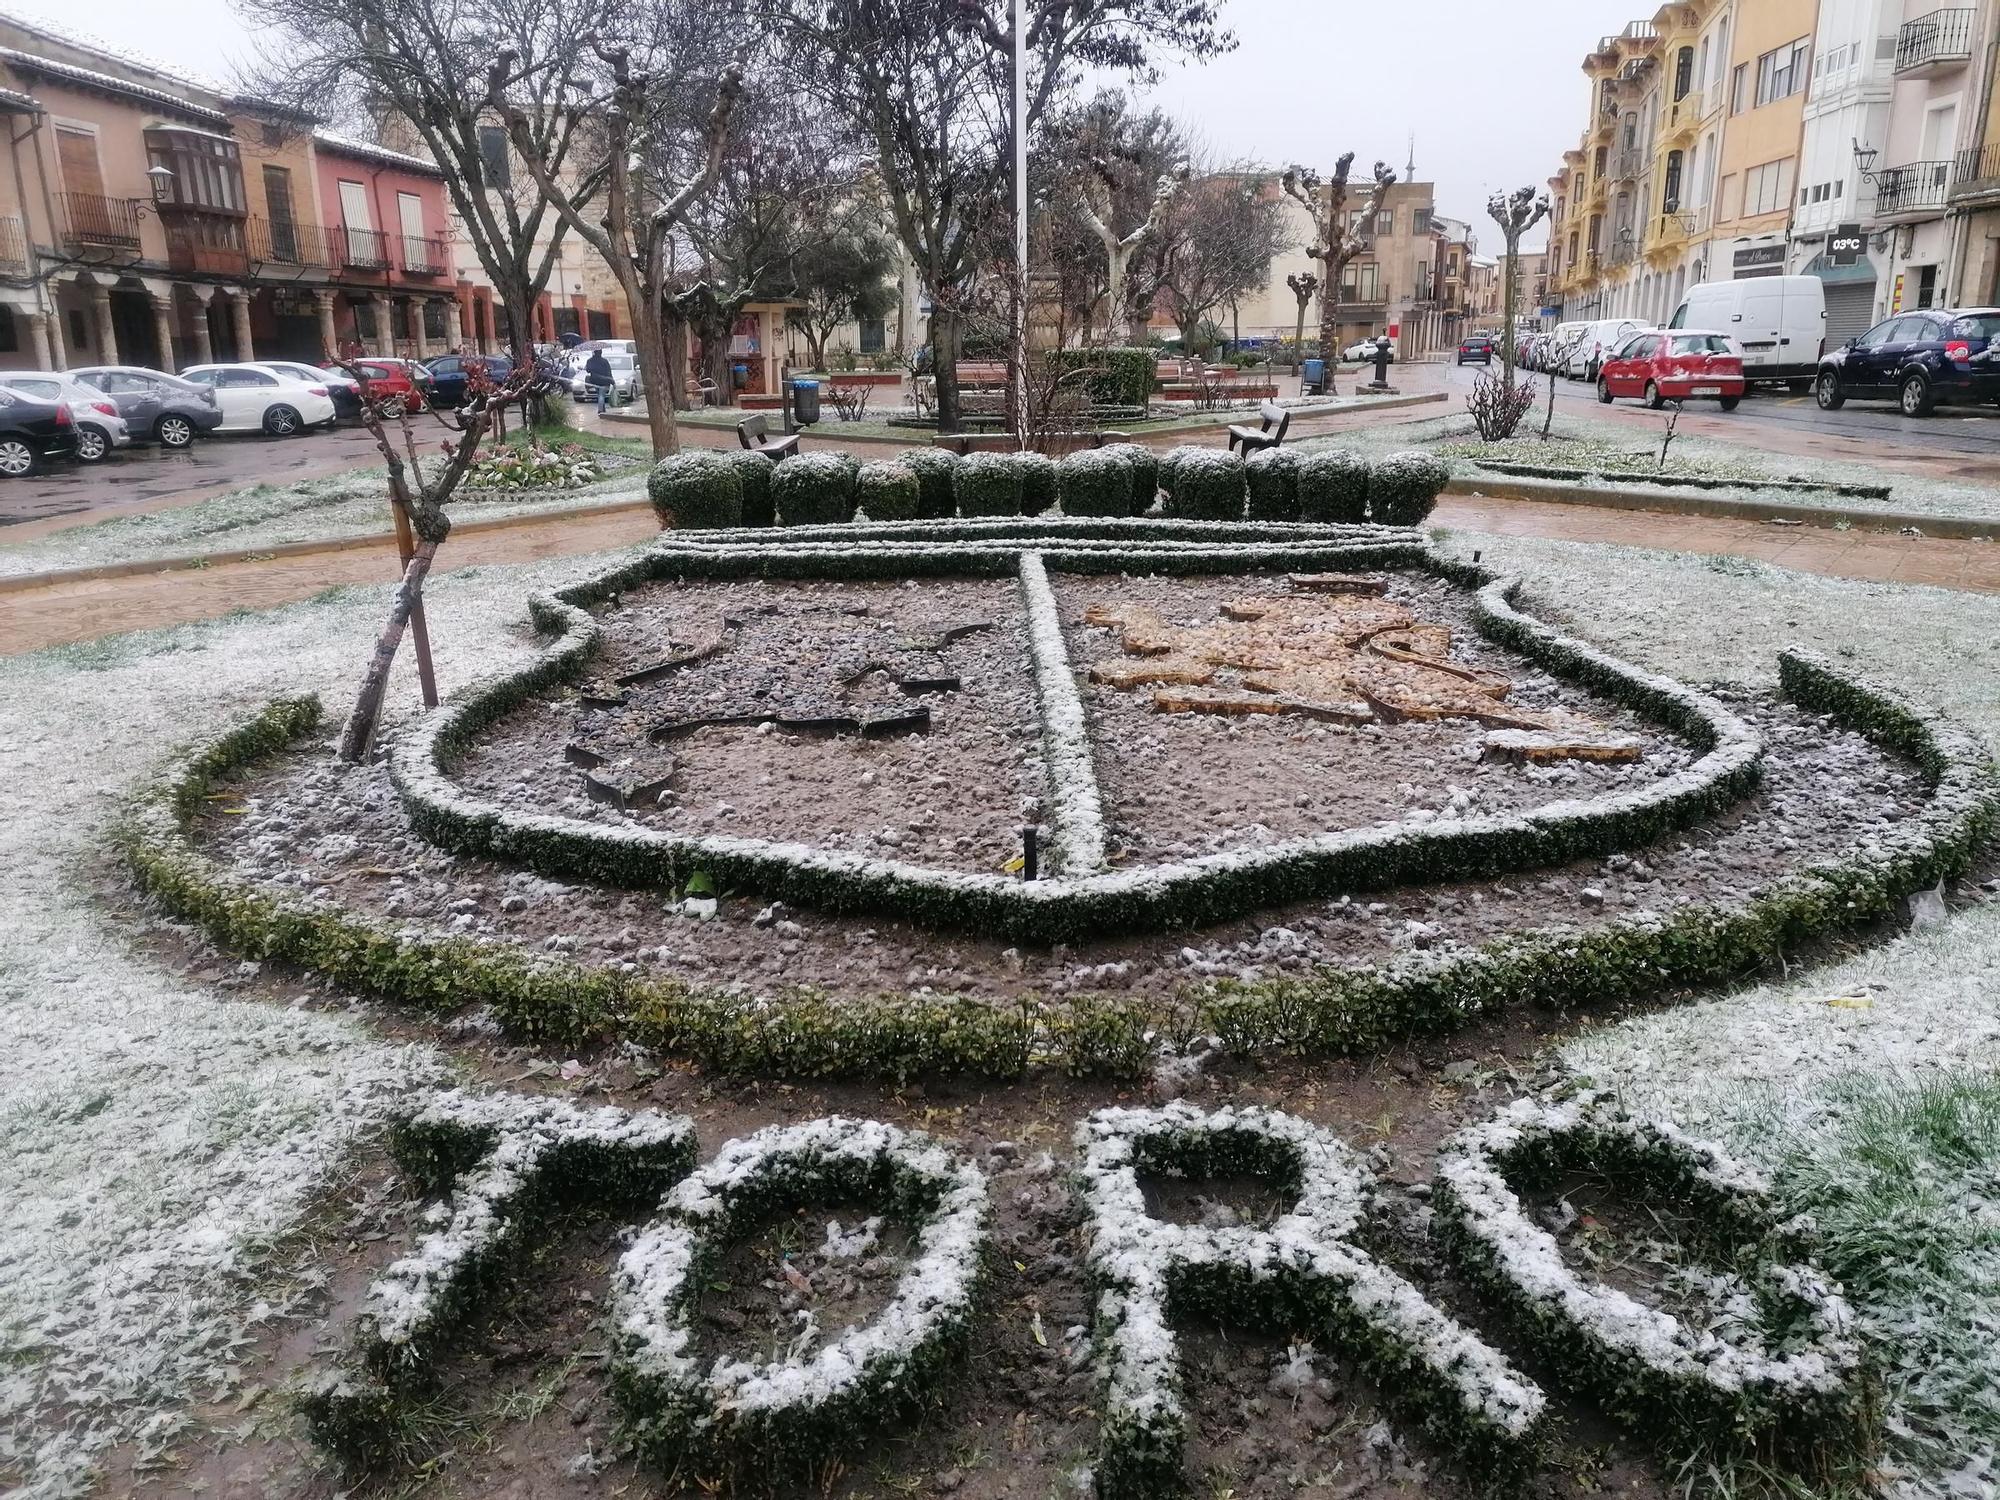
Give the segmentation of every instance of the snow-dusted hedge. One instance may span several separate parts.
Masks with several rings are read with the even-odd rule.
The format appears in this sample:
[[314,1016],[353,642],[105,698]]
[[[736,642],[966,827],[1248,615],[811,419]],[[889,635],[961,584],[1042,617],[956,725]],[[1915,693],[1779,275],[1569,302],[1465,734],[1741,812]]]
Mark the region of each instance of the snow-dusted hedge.
[[441,1349],[466,1324],[553,1217],[580,1209],[609,1214],[652,1205],[692,1167],[696,1154],[695,1130],[687,1118],[604,1107],[587,1111],[560,1099],[449,1091],[392,1124],[390,1146],[401,1168],[424,1192],[443,1197],[425,1216],[432,1229],[411,1253],[395,1261],[371,1285],[353,1331],[353,1352],[359,1368],[330,1372],[305,1393],[301,1406],[316,1440],[351,1464],[367,1467],[395,1447],[396,1406],[428,1385]]
[[1086,719],[1063,634],[1060,613],[1040,556],[1029,551],[1020,558],[1020,583],[1040,715],[1052,838],[1051,875],[1078,877],[1098,872],[1105,865],[1105,826]]
[[1295,485],[1299,517],[1307,522],[1356,524],[1366,520],[1371,473],[1366,459],[1359,454],[1343,448],[1317,448],[1302,451]]
[[[1862,1425],[1862,1361],[1849,1310],[1840,1294],[1799,1258],[1803,1248],[1794,1226],[1783,1224],[1758,1174],[1665,1123],[1631,1117],[1601,1097],[1585,1096],[1568,1102],[1518,1099],[1494,1119],[1458,1133],[1440,1151],[1433,1193],[1435,1229],[1465,1272],[1507,1310],[1563,1383],[1594,1397],[1621,1420],[1681,1440],[1703,1433],[1732,1442],[1754,1442],[1768,1435],[1800,1453],[1855,1440]],[[1610,1180],[1650,1203],[1684,1207],[1712,1240],[1719,1269],[1707,1278],[1719,1304],[1714,1327],[1700,1328],[1610,1286],[1588,1281],[1566,1262],[1554,1238],[1531,1218],[1515,1191],[1548,1190],[1578,1172]]]
[[[1354,1243],[1368,1195],[1367,1177],[1347,1146],[1333,1134],[1295,1116],[1257,1108],[1225,1108],[1209,1113],[1178,1101],[1159,1109],[1102,1109],[1078,1127],[1078,1179],[1089,1223],[1088,1263],[1094,1284],[1097,1355],[1103,1390],[1102,1438],[1095,1482],[1105,1500],[1157,1496],[1180,1491],[1187,1421],[1173,1318],[1206,1317],[1234,1325],[1325,1339],[1416,1413],[1439,1439],[1470,1455],[1482,1472],[1498,1476],[1529,1461],[1541,1435],[1546,1398],[1531,1380]],[[1211,1228],[1165,1222],[1149,1214],[1140,1175],[1259,1178],[1294,1200],[1270,1227]]]
[[1106,445],[1101,451],[1124,461],[1131,472],[1131,515],[1142,515],[1152,509],[1159,493],[1162,461],[1156,451],[1140,443],[1126,442]]
[[933,446],[913,448],[898,455],[897,460],[916,474],[920,483],[919,520],[948,520],[956,514],[954,476],[960,458],[953,450]]
[[1248,492],[1247,514],[1252,521],[1290,522],[1299,521],[1298,474],[1302,454],[1297,448],[1273,447],[1258,450],[1246,460],[1245,469]]
[[921,488],[917,474],[905,464],[893,461],[876,461],[861,465],[856,478],[856,496],[858,508],[873,522],[907,521],[916,519],[919,511]]
[[1167,483],[1166,515],[1189,520],[1233,521],[1242,519],[1247,499],[1243,460],[1232,452],[1218,448],[1183,447],[1172,454],[1171,482]]
[[828,450],[801,452],[775,464],[771,478],[771,496],[777,525],[787,528],[810,525],[841,525],[853,521],[855,506],[855,484],[860,464],[849,454]]
[[1014,462],[1015,454],[991,452],[972,452],[960,460],[953,477],[954,491],[958,515],[968,518],[1014,517],[1022,512],[1023,480],[1021,467]]
[[649,497],[664,529],[734,529],[744,525],[743,482],[735,463],[721,451],[695,448],[665,457],[652,467],[648,480]]
[[760,452],[739,448],[721,450],[736,472],[741,486],[742,526],[749,528],[768,528],[776,524],[771,495],[771,483],[774,471],[774,460]]
[[1450,478],[1450,464],[1422,449],[1392,453],[1375,466],[1368,479],[1369,518],[1380,524],[1407,526],[1421,525],[1429,516]]
[[[646,1457],[668,1469],[686,1460],[800,1473],[830,1455],[876,1440],[884,1424],[933,1398],[943,1365],[962,1347],[980,1291],[990,1210],[986,1180],[974,1166],[928,1137],[877,1122],[837,1118],[770,1127],[731,1143],[667,1194],[660,1217],[642,1231],[618,1263],[613,1284],[611,1385],[629,1431]],[[701,1294],[730,1243],[775,1216],[828,1200],[853,1201],[911,1227],[916,1242],[892,1299],[873,1319],[809,1353],[767,1362],[698,1355],[692,1321]]]
[[1133,513],[1133,474],[1131,465],[1120,455],[1105,449],[1085,449],[1069,455],[1057,466],[1058,496],[1062,512],[1071,517],[1123,517]]
[[1021,489],[1020,508],[1023,515],[1036,516],[1050,511],[1056,505],[1058,489],[1058,463],[1047,455],[1037,452],[1018,452],[1010,456],[1019,476]]

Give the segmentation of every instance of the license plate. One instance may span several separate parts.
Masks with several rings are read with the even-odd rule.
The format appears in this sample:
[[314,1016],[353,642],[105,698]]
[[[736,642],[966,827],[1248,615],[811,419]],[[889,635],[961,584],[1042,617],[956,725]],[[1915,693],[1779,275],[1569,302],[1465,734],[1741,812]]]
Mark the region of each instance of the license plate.
[[1692,395],[1697,396],[1721,396],[1721,386],[1697,386],[1692,388]]

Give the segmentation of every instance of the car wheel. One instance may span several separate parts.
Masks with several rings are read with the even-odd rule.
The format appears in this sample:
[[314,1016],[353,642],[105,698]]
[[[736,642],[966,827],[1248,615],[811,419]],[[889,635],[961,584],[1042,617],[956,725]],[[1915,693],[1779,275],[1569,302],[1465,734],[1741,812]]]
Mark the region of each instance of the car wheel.
[[1597,396],[1600,404],[1612,404],[1613,396],[1607,379],[1600,375],[1597,384]]
[[1838,376],[1832,370],[1820,373],[1815,388],[1816,403],[1820,409],[1828,411],[1838,411],[1845,405],[1846,398],[1840,387]]
[[0,438],[0,475],[11,478],[25,477],[34,471],[36,460],[34,450],[24,441],[18,438]]
[[1731,412],[1737,409],[1742,399],[1739,395],[1719,398],[1719,407],[1725,412]]
[[1649,381],[1645,388],[1645,400],[1648,407],[1654,410],[1663,409],[1666,403],[1663,395],[1655,382]]
[[79,424],[77,428],[76,457],[81,463],[98,463],[105,458],[110,450],[110,442],[104,431],[93,426]]
[[400,418],[405,412],[405,402],[403,397],[398,395],[389,397],[381,403],[380,411],[384,417],[393,418]]
[[194,437],[194,430],[190,421],[184,417],[170,414],[159,418],[155,428],[155,437],[165,448],[182,449],[188,447]]
[[278,404],[267,409],[263,422],[263,429],[269,435],[276,437],[290,437],[303,431],[302,418],[296,409],[288,405]]
[[1931,414],[1936,403],[1927,377],[1917,372],[1912,372],[1904,379],[1899,388],[1899,403],[1902,413],[1909,417],[1924,417]]

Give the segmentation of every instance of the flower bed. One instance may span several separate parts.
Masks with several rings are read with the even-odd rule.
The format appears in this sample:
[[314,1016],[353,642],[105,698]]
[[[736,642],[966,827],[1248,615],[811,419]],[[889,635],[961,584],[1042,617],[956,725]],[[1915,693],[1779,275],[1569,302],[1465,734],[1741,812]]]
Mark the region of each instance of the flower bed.
[[[978,1300],[990,1208],[985,1179],[975,1168],[925,1136],[871,1121],[832,1118],[762,1130],[730,1144],[666,1196],[661,1217],[643,1231],[619,1260],[612,1293],[612,1388],[639,1449],[662,1468],[689,1461],[804,1473],[817,1461],[869,1442],[881,1426],[932,1397],[940,1369],[962,1344]],[[836,1199],[857,1201],[912,1225],[917,1245],[890,1303],[866,1325],[848,1330],[809,1358],[750,1361],[724,1355],[705,1362],[695,1354],[691,1316],[723,1248],[759,1223],[799,1206]]]
[[483,493],[512,496],[527,492],[551,493],[582,489],[606,477],[606,471],[600,460],[579,444],[567,443],[550,447],[535,443],[524,447],[504,447],[473,463],[463,478],[460,493],[471,497]]

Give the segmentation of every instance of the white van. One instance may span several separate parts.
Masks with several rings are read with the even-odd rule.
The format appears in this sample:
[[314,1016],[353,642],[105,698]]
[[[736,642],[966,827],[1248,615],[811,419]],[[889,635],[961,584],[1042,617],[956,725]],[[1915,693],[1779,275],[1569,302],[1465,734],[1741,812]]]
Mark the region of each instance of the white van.
[[1823,282],[1815,276],[1780,276],[1702,283],[1691,288],[1671,318],[1668,327],[1719,330],[1734,340],[1742,357],[1747,382],[1785,381],[1801,392],[1810,388],[1824,350],[1826,314]]
[[1625,318],[1594,321],[1583,325],[1581,334],[1571,348],[1563,373],[1572,378],[1583,378],[1594,382],[1600,367],[1632,335],[1649,329],[1652,325],[1644,319]]

